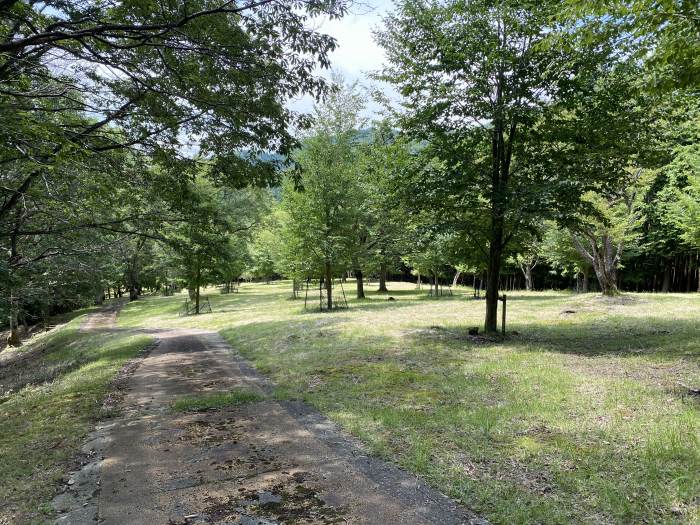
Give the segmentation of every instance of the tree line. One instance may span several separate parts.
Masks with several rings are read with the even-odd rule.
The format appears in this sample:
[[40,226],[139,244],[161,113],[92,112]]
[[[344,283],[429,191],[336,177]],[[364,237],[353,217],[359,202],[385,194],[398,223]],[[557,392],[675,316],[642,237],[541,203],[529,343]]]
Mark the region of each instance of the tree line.
[[[394,86],[400,102],[388,100],[385,118],[371,123],[363,118],[366,96],[358,86],[324,80],[316,70],[328,66],[336,41],[313,28],[316,16],[343,17],[349,3],[335,0],[90,4],[75,2],[28,3],[0,1],[0,110],[2,114],[0,153],[2,243],[6,254],[1,263],[2,310],[16,345],[19,325],[117,293],[135,298],[146,288],[166,293],[185,286],[197,304],[201,285],[235,282],[243,274],[289,276],[297,289],[306,278],[322,278],[331,306],[333,277],[350,272],[357,276],[357,297],[364,296],[362,275],[378,275],[382,291],[389,273],[403,267],[435,281],[456,270],[485,285],[487,331],[494,331],[499,290],[505,273],[519,269],[528,288],[543,269],[572,277],[582,290],[593,276],[603,294],[614,295],[621,289],[683,290],[697,287],[700,210],[700,156],[698,148],[698,7],[691,3],[636,0],[627,3],[399,0],[375,36],[387,55],[387,65],[374,78]],[[286,101],[306,93],[318,100],[313,116],[293,112]]]

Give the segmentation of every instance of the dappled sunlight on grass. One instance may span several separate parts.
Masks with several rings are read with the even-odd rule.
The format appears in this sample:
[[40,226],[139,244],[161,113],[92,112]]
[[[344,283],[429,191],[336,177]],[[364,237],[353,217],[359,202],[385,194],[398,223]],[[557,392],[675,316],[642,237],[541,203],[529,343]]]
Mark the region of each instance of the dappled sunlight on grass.
[[[303,309],[303,300],[289,301],[289,283],[242,285],[240,294],[210,295],[213,313],[180,319],[176,312],[185,297],[146,300],[127,308],[119,323],[197,327],[217,330],[279,386],[280,398],[298,397],[310,402],[366,442],[374,453],[387,457],[420,474],[435,485],[496,523],[649,522],[689,523],[700,520],[700,403],[678,384],[700,385],[700,296],[675,294],[627,294],[615,299],[556,292],[508,292],[508,335],[504,337],[470,337],[468,328],[482,325],[485,304],[460,287],[452,297],[431,298],[408,283],[391,283],[389,296],[370,291],[366,300],[349,299],[349,308],[330,313]],[[354,285],[348,282],[344,290],[350,299]]]

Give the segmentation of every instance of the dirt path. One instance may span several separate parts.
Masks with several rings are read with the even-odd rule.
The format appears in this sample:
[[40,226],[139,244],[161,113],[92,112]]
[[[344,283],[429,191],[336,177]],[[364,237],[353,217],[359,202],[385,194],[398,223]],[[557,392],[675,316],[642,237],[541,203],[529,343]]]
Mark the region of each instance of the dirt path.
[[[128,379],[121,417],[99,427],[84,450],[95,459],[72,477],[71,488],[63,496],[63,507],[70,512],[59,518],[59,523],[148,524],[175,524],[266,525],[296,523],[322,524],[337,523],[368,524],[486,524],[410,474],[365,453],[359,443],[345,435],[319,413],[304,404],[269,400],[272,385],[255,371],[216,333],[193,330],[155,331],[159,343]],[[269,399],[219,410],[193,414],[177,414],[169,406],[178,395],[229,391],[232,387],[253,390]]]
[[85,332],[102,329],[113,328],[115,324],[117,315],[126,302],[124,299],[115,299],[96,312],[89,314],[84,322],[81,324],[80,331]]

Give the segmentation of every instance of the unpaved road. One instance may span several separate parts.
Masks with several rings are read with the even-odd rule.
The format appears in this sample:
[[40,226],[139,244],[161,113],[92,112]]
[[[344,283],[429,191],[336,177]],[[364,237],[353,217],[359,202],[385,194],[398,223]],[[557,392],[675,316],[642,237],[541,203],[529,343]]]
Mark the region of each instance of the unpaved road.
[[[194,414],[175,414],[170,408],[172,401],[182,394],[210,393],[241,387],[267,396],[271,390],[270,383],[256,372],[216,333],[193,330],[152,331],[159,342],[128,379],[120,417],[103,424],[94,432],[85,450],[94,460],[72,476],[68,490],[56,499],[55,506],[64,511],[58,523],[147,524],[209,524],[246,525],[351,523],[356,524],[451,524],[486,523],[409,474],[364,452],[360,444],[337,429],[332,423],[304,403],[267,400]],[[105,316],[85,324],[105,329]],[[113,325],[113,316],[106,324]]]

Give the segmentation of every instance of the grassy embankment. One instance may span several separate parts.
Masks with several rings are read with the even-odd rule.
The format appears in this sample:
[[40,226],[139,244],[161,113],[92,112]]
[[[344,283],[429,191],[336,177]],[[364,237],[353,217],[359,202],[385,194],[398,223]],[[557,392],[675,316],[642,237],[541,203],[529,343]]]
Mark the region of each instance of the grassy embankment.
[[[304,399],[368,443],[373,452],[401,464],[495,523],[700,523],[700,400],[687,394],[679,383],[700,386],[700,295],[627,294],[617,299],[552,292],[509,294],[509,329],[518,332],[501,341],[468,337],[466,328],[482,324],[484,303],[462,295],[433,299],[405,284],[390,283],[392,301],[372,292],[366,301],[351,300],[350,308],[332,313],[304,312],[303,301],[289,301],[289,283],[244,285],[239,294],[211,295],[213,313],[184,319],[177,316],[183,297],[153,298],[131,304],[120,316],[121,326],[189,326],[220,330],[229,342],[278,384],[278,396]],[[353,294],[352,283],[344,285],[349,298]],[[319,300],[315,290],[312,305]]]
[[145,336],[103,332],[93,333],[80,333],[79,327],[89,309],[71,314],[72,320],[47,332],[35,336],[21,347],[3,352],[0,370],[0,524],[44,523],[51,519],[50,500],[60,488],[60,480],[74,466],[73,462],[87,434],[99,418],[108,416],[103,409],[103,400],[108,390],[110,382],[125,362],[147,346],[151,339]]

